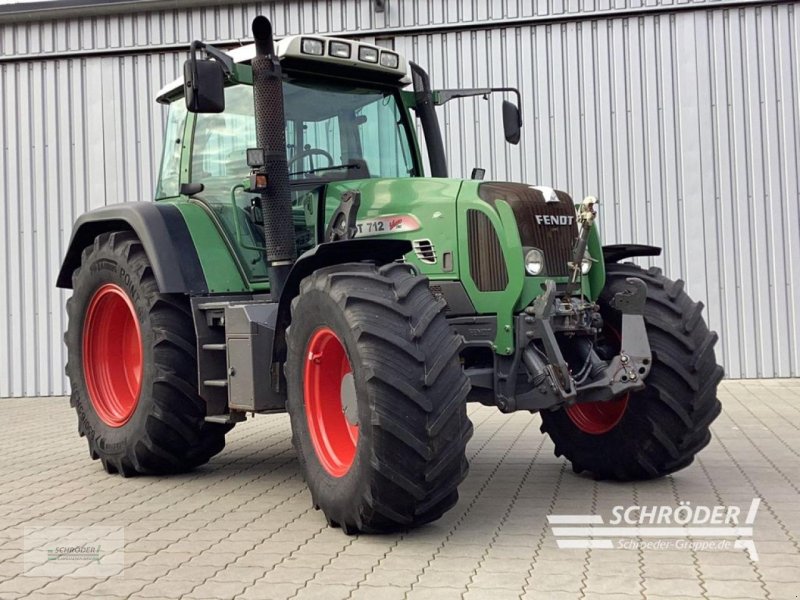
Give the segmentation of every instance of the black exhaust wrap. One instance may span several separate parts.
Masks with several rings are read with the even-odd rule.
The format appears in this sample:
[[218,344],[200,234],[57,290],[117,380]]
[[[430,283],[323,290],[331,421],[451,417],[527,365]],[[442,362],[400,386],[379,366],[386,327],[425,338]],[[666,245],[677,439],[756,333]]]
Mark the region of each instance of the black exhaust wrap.
[[252,61],[256,135],[258,147],[265,150],[265,172],[267,176],[267,191],[260,196],[271,286],[271,294],[275,299],[279,296],[289,271],[296,258],[296,251],[286,150],[284,99],[280,63],[275,55],[271,23],[266,17],[258,16],[253,20],[252,29],[256,46],[256,55]]

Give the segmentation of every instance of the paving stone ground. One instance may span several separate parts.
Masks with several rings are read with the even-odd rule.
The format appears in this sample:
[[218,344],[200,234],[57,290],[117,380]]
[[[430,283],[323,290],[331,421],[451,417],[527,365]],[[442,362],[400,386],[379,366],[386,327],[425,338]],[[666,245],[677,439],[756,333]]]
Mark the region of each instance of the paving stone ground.
[[[601,483],[572,473],[568,463],[553,455],[553,444],[539,432],[540,417],[527,414],[504,415],[493,409],[469,406],[476,433],[468,448],[472,471],[461,488],[461,502],[441,520],[420,530],[392,535],[349,537],[326,526],[323,516],[312,507],[291,447],[287,416],[259,416],[235,427],[225,450],[208,465],[186,475],[160,478],[108,476],[88,455],[85,441],[77,436],[75,417],[65,398],[0,400],[0,600],[33,599],[280,599],[288,598],[359,599],[527,599],[696,598],[797,599],[800,592],[800,380],[723,382],[720,395],[725,410],[713,426],[714,439],[691,467],[662,480],[632,484]],[[753,529],[758,561],[741,549],[560,549],[546,518],[548,514],[601,514],[608,523],[613,505],[737,505],[745,514],[754,497],[762,498]],[[101,526],[123,529],[125,573],[110,577],[25,575],[25,528],[58,526],[82,527]]]

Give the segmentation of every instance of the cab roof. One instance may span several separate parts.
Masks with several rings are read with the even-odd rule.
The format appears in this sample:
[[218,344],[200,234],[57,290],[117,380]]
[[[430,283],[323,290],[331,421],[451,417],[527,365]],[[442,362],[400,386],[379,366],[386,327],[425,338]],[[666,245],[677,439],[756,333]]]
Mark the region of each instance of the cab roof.
[[[304,65],[310,67],[324,67],[327,74],[335,75],[337,67],[343,70],[347,70],[352,74],[355,70],[366,81],[377,77],[383,80],[391,80],[403,87],[411,82],[408,72],[408,62],[403,56],[392,50],[377,46],[347,39],[313,35],[293,35],[277,40],[275,44],[275,54],[283,64],[300,68]],[[155,99],[160,103],[168,103],[182,95],[183,76],[162,87]],[[225,52],[233,59],[234,63],[248,63],[256,56],[255,44],[247,44]],[[348,45],[350,49],[349,59],[332,55],[331,43]],[[313,40],[322,43],[322,54],[310,54],[304,51],[304,40]],[[384,54],[388,60],[396,56],[397,67],[384,66]],[[376,56],[376,62],[369,62],[361,58],[368,54]]]

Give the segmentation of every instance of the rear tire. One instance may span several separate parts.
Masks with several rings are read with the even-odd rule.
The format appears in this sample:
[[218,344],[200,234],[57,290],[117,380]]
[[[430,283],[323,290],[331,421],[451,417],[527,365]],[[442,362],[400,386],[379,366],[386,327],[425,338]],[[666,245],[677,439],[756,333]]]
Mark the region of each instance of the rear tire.
[[443,303],[435,300],[428,287],[428,279],[415,274],[410,266],[396,263],[381,267],[360,263],[323,268],[301,281],[300,292],[292,304],[292,323],[287,332],[288,411],[291,419],[293,440],[315,507],[322,509],[330,525],[342,527],[346,533],[388,531],[418,526],[436,520],[458,500],[457,487],[467,474],[466,445],[473,429],[466,413],[466,398],[470,387],[459,361],[460,339],[445,322]]
[[620,399],[611,400],[600,412],[584,411],[581,419],[567,410],[543,411],[541,430],[549,434],[555,445],[555,454],[571,460],[574,472],[590,471],[598,478],[624,481],[658,478],[688,466],[696,454],[709,443],[711,436],[709,427],[722,408],[716,396],[717,386],[723,376],[723,368],[717,365],[714,351],[717,335],[709,330],[701,315],[703,304],[694,302],[683,290],[684,282],[668,280],[658,268],[643,269],[631,263],[606,265],[606,285],[598,300],[604,321],[620,331],[621,314],[610,306],[611,299],[624,288],[626,277],[638,277],[648,284],[644,318],[652,353],[652,367],[643,390],[630,394],[625,406]]
[[68,348],[67,374],[71,383],[71,404],[77,411],[79,435],[86,436],[91,457],[100,460],[108,473],[119,473],[123,476],[182,472],[203,464],[224,448],[224,437],[230,426],[205,423],[205,402],[197,394],[196,340],[190,306],[186,296],[160,294],[150,263],[137,236],[128,230],[100,234],[82,253],[81,266],[72,274],[73,295],[67,302],[69,325],[64,339]]

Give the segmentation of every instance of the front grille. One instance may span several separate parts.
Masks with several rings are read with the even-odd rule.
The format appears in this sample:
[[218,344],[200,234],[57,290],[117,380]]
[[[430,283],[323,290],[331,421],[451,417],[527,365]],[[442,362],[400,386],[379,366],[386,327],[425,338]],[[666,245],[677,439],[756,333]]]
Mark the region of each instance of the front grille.
[[[496,200],[501,199],[507,202],[513,210],[523,246],[538,248],[544,252],[545,260],[545,275],[556,277],[569,275],[568,263],[572,260],[572,253],[577,234],[576,212],[571,198],[566,193],[555,191],[555,201],[549,201],[540,190],[524,184],[514,183],[489,182],[479,185],[479,194],[482,199],[493,206]],[[561,222],[565,224],[552,224]]]
[[495,229],[487,215],[481,211],[471,208],[467,213],[469,259],[470,263],[470,275],[479,291],[502,291],[508,286],[508,274],[501,246]]

